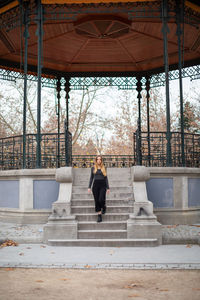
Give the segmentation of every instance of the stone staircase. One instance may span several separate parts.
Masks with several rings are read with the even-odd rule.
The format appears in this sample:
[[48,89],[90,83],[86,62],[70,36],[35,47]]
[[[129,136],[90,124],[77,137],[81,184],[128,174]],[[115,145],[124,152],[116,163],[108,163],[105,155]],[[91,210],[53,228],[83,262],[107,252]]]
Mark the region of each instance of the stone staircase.
[[95,212],[93,195],[88,193],[88,185],[91,169],[74,169],[73,172],[74,176],[73,181],[72,199],[71,206],[71,214],[76,216],[76,219],[78,223],[78,238],[73,240],[49,240],[49,245],[72,246],[93,246],[116,247],[141,246],[154,246],[157,241],[153,239],[127,239],[127,221],[129,218],[129,214],[133,213],[133,203],[134,199],[133,192],[133,185],[131,177],[131,168],[111,168],[107,169],[110,189],[110,194],[106,196],[106,203],[107,209],[106,214],[102,216],[103,222],[97,224],[97,213]]

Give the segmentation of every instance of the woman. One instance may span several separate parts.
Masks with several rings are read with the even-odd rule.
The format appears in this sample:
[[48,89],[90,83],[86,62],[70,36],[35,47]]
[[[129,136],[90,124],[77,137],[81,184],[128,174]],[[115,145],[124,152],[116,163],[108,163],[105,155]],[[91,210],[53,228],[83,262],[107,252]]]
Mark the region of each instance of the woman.
[[103,164],[102,156],[97,156],[95,159],[95,163],[94,167],[91,168],[91,174],[89,183],[88,192],[91,193],[91,187],[92,185],[92,190],[95,202],[95,210],[98,214],[97,222],[102,222],[102,214],[105,214],[106,210],[106,192],[108,193],[110,192],[109,187],[108,180],[105,167]]

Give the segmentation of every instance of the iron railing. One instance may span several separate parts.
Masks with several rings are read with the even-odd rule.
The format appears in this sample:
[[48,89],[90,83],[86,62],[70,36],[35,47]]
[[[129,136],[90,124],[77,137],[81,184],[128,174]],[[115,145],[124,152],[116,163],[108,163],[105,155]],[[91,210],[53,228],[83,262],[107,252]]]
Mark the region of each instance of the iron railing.
[[[41,168],[57,168],[61,166],[65,166],[66,164],[65,134],[63,133],[60,134],[58,139],[58,133],[48,133],[46,134],[41,134]],[[21,169],[23,166],[23,136],[12,136],[14,137],[0,138],[0,170],[17,169]],[[35,134],[26,134],[26,168],[32,169],[36,168],[36,149],[37,143],[36,139],[37,135]],[[68,132],[68,160],[70,166],[72,162],[72,138],[71,133]],[[60,150],[58,153],[58,148]]]
[[[118,167],[122,168],[137,165],[139,161],[138,156],[140,154],[140,161],[142,165],[149,166],[163,167],[167,165],[166,136],[166,132],[149,132],[149,136],[147,132],[141,132],[141,151],[138,151],[138,134],[134,132],[134,140],[133,155],[103,155],[104,162],[106,167]],[[72,137],[70,133],[68,133],[68,151],[66,151],[66,141],[65,134],[61,133],[58,138],[58,133],[49,133],[47,134],[41,134],[41,168],[58,168],[64,166],[69,165],[75,168],[87,168],[92,166],[96,155],[72,155]],[[12,136],[14,137],[2,138],[0,140],[0,170],[19,169],[23,168],[23,136]],[[196,134],[184,133],[185,167],[200,167],[200,134]],[[36,148],[37,144],[36,139],[36,134],[26,134],[26,168],[32,169],[36,167]],[[171,132],[172,164],[172,166],[177,167],[182,166],[181,137],[181,133],[177,132]],[[66,161],[66,152],[69,158]],[[58,154],[58,149],[60,150]]]
[[[130,167],[134,165],[135,163],[133,155],[102,155],[104,164],[107,167],[116,167],[121,168]],[[76,168],[88,168],[93,166],[96,155],[73,155],[72,158],[72,166]]]
[[[167,145],[166,132],[150,132],[148,135],[148,132],[141,132],[141,139],[139,144],[139,136],[136,131],[134,134],[134,161],[140,161],[142,165],[148,166],[165,167],[167,164]],[[200,167],[200,134],[184,133],[184,142],[185,164],[186,167]],[[183,166],[182,163],[181,135],[180,132],[171,132],[171,150],[172,156],[171,158],[172,162],[172,166],[177,167]],[[138,144],[142,145],[141,146],[141,150],[139,149]]]

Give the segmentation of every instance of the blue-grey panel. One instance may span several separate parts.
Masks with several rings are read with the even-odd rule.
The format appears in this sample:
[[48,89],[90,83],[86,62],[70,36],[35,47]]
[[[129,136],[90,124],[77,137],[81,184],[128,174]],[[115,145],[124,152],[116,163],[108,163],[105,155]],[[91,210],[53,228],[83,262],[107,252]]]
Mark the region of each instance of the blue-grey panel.
[[56,201],[58,197],[59,189],[59,183],[54,180],[35,180],[33,183],[33,208],[36,209],[48,209],[52,207],[52,203]]
[[155,208],[165,208],[172,207],[174,206],[173,201],[173,179],[169,178],[154,178],[152,179],[151,179],[146,182],[147,192],[148,197],[149,201],[153,202],[153,204]]
[[15,208],[19,208],[19,181],[17,180],[1,180],[0,183],[0,207]]
[[200,206],[200,178],[189,178],[188,181],[188,206],[191,207]]

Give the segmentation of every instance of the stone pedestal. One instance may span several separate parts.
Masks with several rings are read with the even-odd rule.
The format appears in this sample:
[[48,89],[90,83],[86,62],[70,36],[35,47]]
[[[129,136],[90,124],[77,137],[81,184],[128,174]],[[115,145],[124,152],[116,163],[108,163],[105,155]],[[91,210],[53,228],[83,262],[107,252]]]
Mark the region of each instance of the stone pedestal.
[[127,222],[127,239],[157,239],[157,245],[162,244],[162,230],[161,224],[157,221],[157,217],[153,214],[153,202],[148,201],[146,189],[146,180],[150,179],[149,173],[146,167],[142,166],[133,167],[133,186],[135,202],[134,203],[134,213],[129,215],[129,218]]
[[77,239],[77,221],[75,220],[75,216],[69,216],[68,217],[58,218],[49,217],[48,222],[44,227],[43,243],[48,243],[48,240],[66,240]]
[[56,170],[56,179],[60,184],[58,199],[57,201],[53,203],[52,208],[52,213],[48,219],[48,223],[44,226],[44,230],[43,239],[44,243],[48,243],[48,240],[56,240],[77,239],[77,222],[75,216],[71,215],[71,207],[72,185],[72,167],[64,167]]
[[129,218],[127,222],[127,238],[130,239],[157,239],[157,243],[158,245],[162,244],[162,228],[161,224],[157,221],[157,217],[153,214],[153,206],[152,202],[148,201],[144,202],[136,203],[134,203],[134,213],[129,215]]

